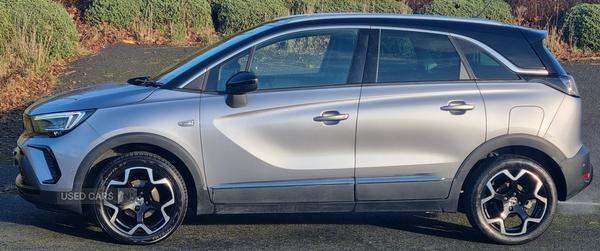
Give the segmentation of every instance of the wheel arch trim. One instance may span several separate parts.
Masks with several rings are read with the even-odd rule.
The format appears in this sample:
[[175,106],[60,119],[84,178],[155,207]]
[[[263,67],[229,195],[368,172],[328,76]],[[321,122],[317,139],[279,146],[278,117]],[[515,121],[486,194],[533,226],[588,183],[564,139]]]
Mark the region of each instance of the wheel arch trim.
[[[485,159],[488,154],[499,149],[510,147],[524,147],[534,149],[543,153],[552,158],[556,165],[559,165],[566,157],[557,147],[545,139],[531,135],[525,134],[512,134],[508,135],[504,135],[488,140],[472,151],[462,163],[455,176],[452,184],[448,201],[452,204],[452,208],[458,208],[461,191],[468,177],[475,168],[480,160]],[[558,184],[564,183],[564,175],[560,169],[562,177],[556,177],[551,170],[545,169],[552,174],[551,175],[557,185],[557,189],[565,189]],[[562,181],[556,179],[563,179]],[[562,192],[556,191],[560,194]]]
[[[115,148],[126,145],[137,144],[142,144],[149,145],[160,148],[172,154],[180,160],[185,165],[185,169],[190,173],[194,184],[196,196],[189,201],[197,201],[195,211],[199,214],[205,214],[214,212],[214,207],[210,201],[208,195],[208,191],[204,181],[204,177],[200,167],[189,152],[177,143],[165,137],[159,135],[147,133],[127,133],[110,138],[93,148],[86,156],[80,164],[76,172],[73,187],[73,191],[81,191],[88,176],[92,168],[106,158],[103,158],[103,155]],[[83,207],[80,207],[81,213],[83,213]],[[192,207],[191,202],[188,206]]]

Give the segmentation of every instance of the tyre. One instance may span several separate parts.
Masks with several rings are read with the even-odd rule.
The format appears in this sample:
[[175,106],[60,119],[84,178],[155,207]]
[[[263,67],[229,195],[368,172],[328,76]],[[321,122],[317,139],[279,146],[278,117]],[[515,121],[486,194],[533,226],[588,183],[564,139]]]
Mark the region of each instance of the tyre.
[[506,155],[494,159],[483,164],[478,172],[468,181],[463,202],[463,207],[472,226],[481,233],[496,242],[503,244],[519,244],[528,242],[542,235],[551,224],[556,211],[557,203],[556,186],[548,172],[540,165],[531,159],[516,155]]
[[97,194],[102,194],[101,198],[97,199],[94,204],[94,213],[98,223],[104,231],[114,238],[121,242],[129,244],[151,244],[162,240],[172,234],[184,219],[187,207],[187,191],[183,179],[175,167],[166,160],[154,154],[143,152],[131,152],[120,157],[104,167],[96,181],[94,187]]

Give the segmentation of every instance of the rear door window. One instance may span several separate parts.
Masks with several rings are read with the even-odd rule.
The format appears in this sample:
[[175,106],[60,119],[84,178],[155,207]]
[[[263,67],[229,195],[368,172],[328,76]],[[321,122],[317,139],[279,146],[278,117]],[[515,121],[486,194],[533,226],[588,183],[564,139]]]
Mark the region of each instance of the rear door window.
[[392,82],[446,81],[460,80],[461,72],[461,62],[458,54],[447,36],[443,35],[408,31],[390,30],[382,30],[380,37],[380,48],[378,62],[378,67],[377,82],[381,83]]

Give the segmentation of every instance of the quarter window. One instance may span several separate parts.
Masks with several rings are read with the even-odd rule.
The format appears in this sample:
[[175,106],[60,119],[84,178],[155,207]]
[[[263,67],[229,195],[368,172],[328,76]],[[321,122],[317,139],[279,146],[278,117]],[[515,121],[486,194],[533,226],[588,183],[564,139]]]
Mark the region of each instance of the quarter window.
[[519,77],[508,69],[482,48],[472,43],[462,39],[456,39],[467,60],[474,74],[477,79],[486,80],[495,80],[504,79],[508,80],[515,79],[519,79]]
[[226,90],[226,83],[229,78],[235,74],[241,71],[245,71],[247,67],[248,58],[251,50],[248,49],[228,59],[216,66],[211,69],[208,78],[206,89],[208,91],[213,91],[215,90],[221,92]]
[[380,37],[380,46],[378,67],[377,82],[405,82],[428,81],[447,81],[458,80],[460,75],[461,63],[458,55],[448,37],[444,35],[415,32],[390,30],[382,30]]

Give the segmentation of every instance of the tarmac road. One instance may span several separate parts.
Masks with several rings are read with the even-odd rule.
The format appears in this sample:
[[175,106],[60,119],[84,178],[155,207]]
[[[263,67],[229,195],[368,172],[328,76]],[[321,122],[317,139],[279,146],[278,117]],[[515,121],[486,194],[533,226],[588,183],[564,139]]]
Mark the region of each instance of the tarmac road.
[[[408,250],[416,249],[447,250],[495,250],[500,249],[523,250],[598,250],[600,231],[600,161],[600,120],[597,116],[600,102],[596,97],[600,97],[600,62],[566,62],[563,67],[575,76],[584,105],[583,138],[592,154],[592,163],[596,168],[594,172],[596,179],[587,189],[566,203],[560,203],[559,211],[550,229],[537,240],[523,245],[505,246],[489,243],[487,239],[475,232],[464,215],[459,213],[352,213],[229,215],[187,216],[182,226],[168,239],[150,246],[128,246],[117,244],[97,227],[92,217],[51,212],[38,209],[15,194],[0,194],[0,250],[69,250],[92,249],[103,250],[136,249],[150,250],[157,249],[243,250]],[[81,58],[73,62],[62,77],[58,90],[65,90],[92,84],[148,75],[157,70],[170,64],[177,58],[191,53],[196,48],[181,48],[116,44],[108,46],[99,53]],[[19,171],[7,163],[0,163],[0,188],[12,184]]]

